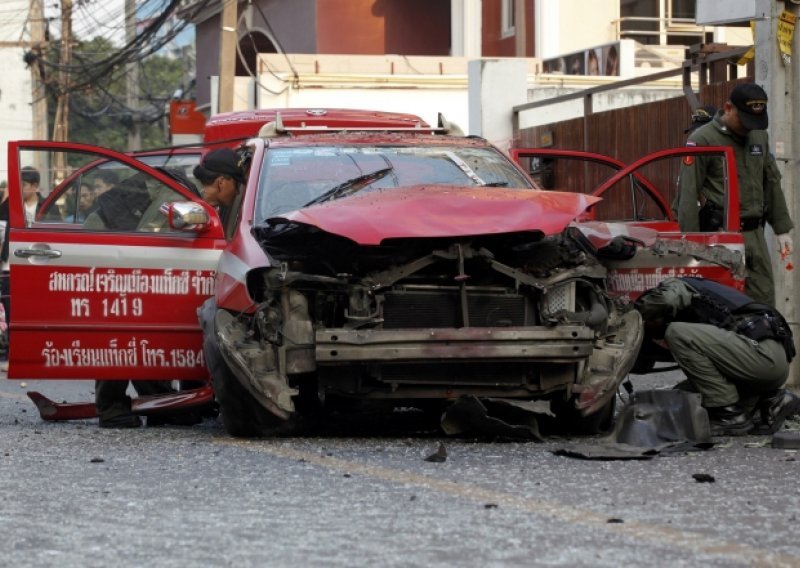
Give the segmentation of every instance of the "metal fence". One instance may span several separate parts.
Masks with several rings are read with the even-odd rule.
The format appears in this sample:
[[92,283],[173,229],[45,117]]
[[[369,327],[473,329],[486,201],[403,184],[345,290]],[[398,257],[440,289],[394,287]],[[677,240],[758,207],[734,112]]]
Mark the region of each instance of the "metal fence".
[[[690,125],[692,109],[709,103],[721,109],[735,83],[752,81],[750,77],[736,78],[734,72],[729,80],[713,83],[707,83],[709,67],[718,61],[732,66],[744,49],[734,49],[707,59],[706,66],[688,59],[681,68],[654,74],[648,77],[623,81],[544,101],[514,107],[515,132],[514,146],[520,148],[541,146],[541,140],[548,139],[552,148],[589,151],[608,155],[629,163],[653,151],[684,146],[687,136],[685,129]],[[591,97],[595,94],[683,73],[686,95],[597,113],[591,111]],[[584,117],[523,129],[517,129],[519,113],[556,103],[584,98]],[[670,204],[674,196],[677,173],[674,167],[665,166],[662,171],[651,172],[653,182]],[[582,174],[566,171],[561,174],[559,186],[579,188],[569,177]],[[691,90],[689,78],[692,72],[699,72],[701,76],[699,95]]]

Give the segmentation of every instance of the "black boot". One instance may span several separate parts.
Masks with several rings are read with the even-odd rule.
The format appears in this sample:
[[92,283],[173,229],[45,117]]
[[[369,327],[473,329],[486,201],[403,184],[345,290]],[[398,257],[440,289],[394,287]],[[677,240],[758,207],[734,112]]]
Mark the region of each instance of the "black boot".
[[99,426],[102,428],[113,428],[117,429],[134,428],[141,426],[141,421],[138,415],[128,413],[109,418],[99,417]]
[[712,436],[722,436],[726,435],[735,436],[747,435],[753,428],[753,424],[749,415],[737,404],[727,406],[706,408],[709,416]]
[[761,397],[757,405],[757,409],[760,413],[761,419],[757,433],[760,434],[772,434],[781,428],[785,420],[789,417],[800,412],[800,399],[792,393],[785,389],[777,389],[768,393]]

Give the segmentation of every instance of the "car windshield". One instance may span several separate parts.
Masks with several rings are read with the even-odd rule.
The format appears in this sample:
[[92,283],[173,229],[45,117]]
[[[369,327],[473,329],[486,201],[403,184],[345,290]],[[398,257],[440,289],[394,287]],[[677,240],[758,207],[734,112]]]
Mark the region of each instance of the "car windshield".
[[531,182],[499,151],[486,147],[438,146],[319,146],[270,149],[267,153],[259,182],[256,220],[261,221],[307,206],[339,198],[359,192],[422,185],[452,185],[474,187],[494,187],[532,189]]

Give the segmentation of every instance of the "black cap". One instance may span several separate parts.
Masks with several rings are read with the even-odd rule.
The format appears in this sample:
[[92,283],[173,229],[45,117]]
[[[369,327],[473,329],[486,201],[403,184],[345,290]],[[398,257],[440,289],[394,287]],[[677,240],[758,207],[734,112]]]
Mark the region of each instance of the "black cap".
[[731,93],[730,98],[731,103],[739,110],[739,117],[743,127],[748,130],[765,130],[768,126],[767,101],[767,94],[761,87],[753,83],[744,83],[736,86]]
[[21,178],[23,182],[25,182],[38,185],[40,182],[40,175],[38,171],[34,168],[30,166],[24,166],[21,171]]
[[228,148],[220,148],[211,151],[204,157],[201,163],[194,168],[195,177],[202,180],[202,178],[213,178],[222,175],[227,175],[232,177],[239,182],[244,182],[244,173],[236,153],[232,150]]
[[713,105],[708,104],[698,108],[691,114],[691,122],[688,128],[683,132],[686,133],[692,132],[701,126],[711,121],[717,112],[717,108]]

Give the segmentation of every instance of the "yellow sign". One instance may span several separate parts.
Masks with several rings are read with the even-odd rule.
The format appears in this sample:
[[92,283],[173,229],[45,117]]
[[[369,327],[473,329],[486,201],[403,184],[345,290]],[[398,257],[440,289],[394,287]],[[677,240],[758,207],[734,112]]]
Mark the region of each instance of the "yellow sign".
[[[755,56],[755,47],[751,46],[743,56],[737,61],[737,65],[745,65],[751,61]],[[755,22],[751,20],[750,25],[752,36],[755,37]]]
[[778,42],[782,61],[785,66],[790,65],[792,53],[792,39],[795,26],[796,16],[789,12],[785,11],[781,15],[778,24]]

